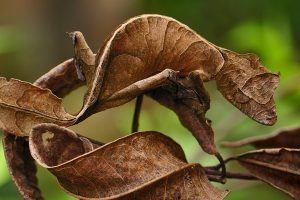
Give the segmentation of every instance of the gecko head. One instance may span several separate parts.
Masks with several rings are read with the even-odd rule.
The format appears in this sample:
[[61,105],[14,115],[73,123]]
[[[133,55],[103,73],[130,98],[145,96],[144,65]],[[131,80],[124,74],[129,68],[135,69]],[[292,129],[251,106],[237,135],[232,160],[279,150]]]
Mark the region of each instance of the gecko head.
[[87,43],[83,35],[80,31],[75,31],[71,32],[67,32],[68,35],[71,39],[73,44],[74,50],[74,61],[78,76],[79,79],[81,80],[85,80],[85,75],[87,71],[90,67],[95,65],[95,56],[90,48]]
[[84,36],[83,35],[80,31],[75,31],[71,32],[66,32],[67,35],[71,38],[74,48],[80,44],[78,43],[86,43],[85,40]]

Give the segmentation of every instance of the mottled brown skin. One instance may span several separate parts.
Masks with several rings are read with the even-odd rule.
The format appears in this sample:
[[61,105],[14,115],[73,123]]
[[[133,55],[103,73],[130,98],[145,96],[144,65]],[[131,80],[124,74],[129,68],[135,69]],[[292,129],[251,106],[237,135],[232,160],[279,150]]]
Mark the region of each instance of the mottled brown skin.
[[[146,90],[154,89],[167,83],[171,76],[180,77],[187,77],[190,72],[198,74],[204,82],[216,79],[218,88],[223,95],[233,104],[243,112],[255,120],[264,124],[271,125],[276,122],[276,115],[274,101],[272,97],[279,80],[278,75],[270,73],[264,68],[255,55],[251,54],[238,54],[216,46],[207,41],[188,27],[173,19],[168,17],[157,15],[141,15],[127,21],[118,27],[106,40],[103,46],[97,54],[93,54],[84,39],[83,34],[77,31],[70,34],[73,39],[75,50],[75,63],[77,68],[78,76],[82,78],[85,77],[89,90],[87,102],[96,102],[95,95],[98,100],[97,105],[93,107],[94,112],[99,111],[128,102]],[[167,69],[169,74],[164,73]],[[157,78],[151,79],[154,75]],[[142,87],[144,91],[138,89]]]
[[155,15],[144,15],[131,19],[123,24],[108,38],[100,51],[95,55],[92,53],[80,32],[73,32],[72,36],[75,42],[75,58],[77,65],[78,71],[84,73],[78,77],[86,76],[85,77],[94,76],[95,68],[100,68],[105,71],[105,75],[99,99],[104,100],[115,93],[140,80],[146,79],[167,69],[179,72],[179,76],[186,76],[191,72],[196,70],[200,74],[203,81],[208,81],[212,79],[223,64],[223,59],[221,53],[213,46],[200,36],[184,25],[171,18]]
[[268,72],[261,64],[256,56],[252,54],[238,54],[216,46],[210,43],[185,25],[169,17],[157,15],[142,15],[131,19],[122,24],[108,37],[100,50],[95,54],[91,51],[81,32],[75,31],[70,34],[74,44],[75,55],[74,60],[79,79],[85,79],[88,88],[83,109],[78,115],[80,121],[94,113],[124,104],[138,96],[166,85],[172,85],[175,91],[178,84],[187,89],[191,85],[198,97],[192,97],[198,101],[197,109],[190,103],[181,104],[178,100],[189,99],[188,95],[170,95],[165,92],[162,98],[149,94],[157,101],[175,111],[183,124],[192,132],[205,151],[212,154],[217,153],[213,141],[213,133],[209,121],[204,116],[209,107],[209,96],[203,86],[203,82],[215,80],[220,91],[231,103],[253,119],[264,124],[271,125],[276,122],[276,114],[273,94],[278,82],[278,75]]

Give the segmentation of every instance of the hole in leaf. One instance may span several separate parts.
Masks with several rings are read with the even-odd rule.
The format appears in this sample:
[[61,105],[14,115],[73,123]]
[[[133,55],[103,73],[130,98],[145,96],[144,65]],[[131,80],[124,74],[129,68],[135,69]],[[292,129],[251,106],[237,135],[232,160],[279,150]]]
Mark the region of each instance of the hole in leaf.
[[84,96],[87,90],[87,87],[84,85],[74,90],[63,98],[63,105],[67,112],[73,114],[75,114],[79,112],[82,107],[83,103]]
[[44,146],[48,145],[48,144],[53,137],[54,137],[54,133],[48,131],[44,133],[43,132],[42,137],[43,144]]

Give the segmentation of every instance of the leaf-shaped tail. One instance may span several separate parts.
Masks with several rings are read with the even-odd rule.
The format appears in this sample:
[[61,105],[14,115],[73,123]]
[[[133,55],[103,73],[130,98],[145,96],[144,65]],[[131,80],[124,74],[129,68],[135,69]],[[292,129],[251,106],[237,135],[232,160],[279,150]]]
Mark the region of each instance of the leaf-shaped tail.
[[276,88],[279,82],[279,75],[269,72],[260,62],[258,57],[253,54],[238,54],[225,49],[220,49],[224,58],[225,62],[222,68],[217,74],[216,79],[217,87],[224,97],[240,110],[251,118],[260,123],[267,125],[272,125],[276,122],[277,118],[273,96]]

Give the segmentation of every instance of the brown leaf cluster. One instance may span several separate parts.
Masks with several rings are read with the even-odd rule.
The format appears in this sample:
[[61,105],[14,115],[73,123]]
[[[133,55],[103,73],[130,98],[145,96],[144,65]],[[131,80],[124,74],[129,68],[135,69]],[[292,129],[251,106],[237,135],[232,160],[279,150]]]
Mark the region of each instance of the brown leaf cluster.
[[252,145],[258,149],[258,150],[248,152],[244,154],[234,157],[228,159],[231,160],[236,160],[254,176],[259,179],[269,184],[286,193],[295,199],[299,199],[300,195],[300,173],[299,175],[300,167],[299,157],[300,147],[300,127],[295,127],[297,128],[285,129],[277,132],[268,136],[248,138],[240,141],[232,142],[223,142],[222,146],[229,147],[240,147],[246,145]]
[[[214,133],[209,119],[205,115],[210,106],[210,97],[202,82],[215,80],[219,91],[223,94],[226,99],[251,118],[263,124],[272,125],[277,120],[273,95],[280,78],[264,68],[257,57],[251,54],[238,54],[212,44],[185,25],[169,17],[158,15],[141,15],[128,20],[119,26],[106,40],[98,52],[94,54],[85,41],[82,33],[77,31],[69,33],[74,45],[74,58],[63,62],[41,77],[33,84],[13,79],[8,81],[4,78],[0,78],[0,129],[6,132],[4,139],[5,153],[13,179],[25,199],[42,199],[35,175],[36,170],[33,159],[54,174],[65,191],[81,199],[191,199],[222,199],[228,194],[217,189],[210,184],[202,166],[198,164],[188,164],[180,147],[173,141],[157,132],[140,132],[104,145],[77,134],[61,126],[70,126],[80,122],[95,113],[124,104],[141,95],[147,95],[175,112],[183,125],[193,134],[205,152],[216,155],[222,164],[222,159],[216,148],[214,141]],[[67,113],[63,108],[61,98],[82,84],[86,84],[87,89],[81,110],[75,115]],[[29,147],[26,137],[29,136]],[[226,175],[223,170],[222,179]]]
[[249,170],[250,173],[256,177],[283,191],[292,197],[296,199],[300,199],[300,175],[299,171],[300,167],[300,159],[299,152],[300,154],[300,149],[293,149],[279,148],[277,149],[266,149],[258,150],[246,153],[235,158],[243,167]]
[[56,176],[63,189],[72,195],[81,199],[162,199],[166,197],[170,199],[222,199],[226,196],[227,192],[222,192],[212,186],[206,177],[202,168],[199,164],[188,164],[181,147],[168,137],[156,132],[139,132],[104,145],[100,146],[83,137],[78,136],[77,134],[67,129],[51,124],[42,124],[33,128],[29,138],[30,149],[33,156],[36,161]]
[[13,181],[24,199],[29,199],[42,200],[43,198],[39,189],[37,183],[36,173],[37,169],[33,159],[29,151],[29,145],[27,139],[23,137],[16,138],[16,136],[6,133],[3,139],[3,143],[6,161]]
[[[18,189],[24,199],[43,199],[43,198],[39,189],[37,186],[36,167],[34,160],[30,154],[28,140],[26,137],[18,137],[8,133],[5,133],[3,139],[4,152],[11,177]],[[35,85],[42,88],[47,88],[51,90],[55,95],[62,97],[73,89],[80,85],[80,81],[78,80],[74,65],[72,58],[60,64],[34,82],[34,86]]]

